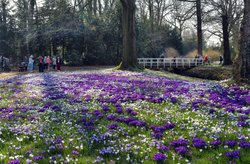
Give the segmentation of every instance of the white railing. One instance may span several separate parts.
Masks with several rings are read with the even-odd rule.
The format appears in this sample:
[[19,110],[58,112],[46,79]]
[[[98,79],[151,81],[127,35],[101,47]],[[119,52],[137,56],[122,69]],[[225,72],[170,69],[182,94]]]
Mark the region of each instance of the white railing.
[[175,68],[180,67],[184,68],[188,67],[188,68],[192,67],[196,67],[200,65],[203,65],[204,63],[203,59],[195,58],[138,58],[138,61],[140,65],[144,66],[144,68]]

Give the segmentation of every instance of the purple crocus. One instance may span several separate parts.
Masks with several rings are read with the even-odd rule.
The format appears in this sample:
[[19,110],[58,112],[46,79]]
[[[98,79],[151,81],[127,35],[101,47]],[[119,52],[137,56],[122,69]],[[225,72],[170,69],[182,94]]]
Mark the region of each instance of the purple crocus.
[[113,130],[118,128],[118,125],[116,124],[111,124],[107,126],[108,129]]
[[108,112],[110,110],[109,107],[110,106],[104,105],[103,104],[102,109],[104,112]]
[[29,149],[31,150],[27,150],[25,153],[26,156],[27,154],[27,156],[31,154],[33,151],[34,150]]
[[167,123],[162,126],[166,127],[168,129],[172,129],[176,126],[175,125],[174,123]]
[[83,107],[81,111],[83,115],[87,114],[89,112],[88,109],[87,109]]
[[20,161],[17,159],[13,160],[11,160],[7,163],[10,164],[20,164]]
[[58,149],[64,149],[64,146],[62,144],[58,144],[56,145]]
[[243,121],[248,119],[248,116],[244,115],[240,115],[239,118],[240,121]]
[[214,114],[216,111],[217,110],[211,109],[209,110],[209,114]]
[[225,143],[225,145],[227,145],[231,148],[232,148],[237,145],[237,142],[233,140],[226,140]]
[[36,156],[31,159],[34,161],[36,161],[44,159],[44,156]]
[[151,136],[156,138],[157,139],[161,139],[163,136],[164,135],[160,132],[155,133],[153,132]]
[[193,141],[193,146],[197,148],[204,148],[206,145],[207,147],[207,145],[203,139],[197,138],[193,138],[192,143]]
[[164,154],[160,153],[156,153],[153,157],[153,160],[156,161],[163,161],[168,157]]
[[136,116],[138,113],[134,111],[133,111],[128,114],[131,116]]
[[177,104],[178,100],[176,97],[172,97],[171,96],[170,101],[175,104],[176,102]]
[[127,108],[126,111],[129,115],[133,110],[131,108]]
[[229,152],[226,152],[225,155],[230,158],[240,158],[240,151],[233,151]]
[[146,122],[145,121],[135,120],[130,122],[129,121],[129,125],[138,126],[138,127],[142,127],[146,125]]
[[102,113],[98,110],[94,110],[93,113],[93,115],[97,116]]
[[77,150],[73,150],[72,153],[74,155],[79,155],[79,152]]
[[185,146],[189,145],[188,144],[188,140],[184,139],[177,139],[179,140],[174,140],[170,142],[170,145],[174,147]]
[[225,112],[226,111],[230,113],[234,113],[235,111],[235,109],[233,108],[225,108]]
[[176,152],[180,155],[186,155],[188,153],[188,149],[184,146],[180,146],[175,148]]
[[62,139],[60,138],[56,138],[58,139],[55,139],[54,143],[57,144],[58,144],[62,143]]
[[241,141],[239,144],[240,147],[243,148],[250,148],[250,142],[245,141]]
[[237,126],[242,127],[247,127],[249,125],[245,122],[241,121],[242,122],[238,122],[237,125]]
[[120,114],[124,113],[123,112],[123,109],[119,107],[117,107],[115,111],[115,113]]
[[169,151],[169,147],[164,145],[161,145],[159,148],[159,150],[166,152]]
[[222,144],[223,143],[219,140],[213,140],[215,141],[211,141],[210,144],[211,145],[216,147]]
[[107,119],[110,120],[115,120],[116,118],[116,116],[111,114],[107,116]]

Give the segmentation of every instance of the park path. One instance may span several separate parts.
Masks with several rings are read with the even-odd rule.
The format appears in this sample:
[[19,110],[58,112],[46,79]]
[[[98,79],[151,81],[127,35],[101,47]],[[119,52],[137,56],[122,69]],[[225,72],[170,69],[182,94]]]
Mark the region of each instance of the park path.
[[[75,71],[89,72],[105,70],[113,70],[111,69],[115,67],[113,66],[84,66],[80,67],[62,67],[62,72]],[[13,77],[14,76],[30,74],[29,72],[17,72],[19,71],[14,69],[13,71],[9,72],[0,72],[0,79],[5,78]],[[48,71],[44,71],[47,72],[58,72],[51,69]],[[31,73],[38,73],[38,70],[36,70]]]

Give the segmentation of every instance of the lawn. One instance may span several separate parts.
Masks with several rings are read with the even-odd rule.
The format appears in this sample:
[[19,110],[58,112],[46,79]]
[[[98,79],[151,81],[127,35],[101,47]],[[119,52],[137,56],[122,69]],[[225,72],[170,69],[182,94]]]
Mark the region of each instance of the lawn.
[[11,77],[0,80],[0,163],[61,163],[150,163],[186,163],[209,164],[234,162],[239,163],[250,163],[250,121],[249,117],[250,109],[250,91],[239,86],[224,87],[217,83],[208,81],[191,81],[174,79],[152,73],[137,73],[121,71],[95,71],[89,72],[74,71],[70,72],[54,72],[41,74],[37,73]]

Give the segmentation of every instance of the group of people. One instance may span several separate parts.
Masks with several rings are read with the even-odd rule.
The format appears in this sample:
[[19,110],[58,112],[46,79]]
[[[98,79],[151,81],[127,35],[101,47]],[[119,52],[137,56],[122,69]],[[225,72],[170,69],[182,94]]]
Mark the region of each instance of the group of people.
[[[204,64],[211,64],[211,58],[207,55],[209,54],[205,54],[205,55],[203,58],[201,55],[197,55],[194,57],[198,60],[202,61],[203,59]],[[223,64],[223,58],[221,54],[219,57],[219,64]]]
[[[51,66],[55,71],[56,69],[60,71],[61,70],[61,66],[62,62],[60,57],[59,56],[57,57],[53,56],[52,58],[49,56],[44,56],[44,57],[40,55],[37,59],[39,70],[39,72],[44,72],[44,70],[49,70]],[[34,67],[35,59],[33,55],[32,54],[26,62],[27,64],[27,70],[28,72],[32,72],[34,69]]]

